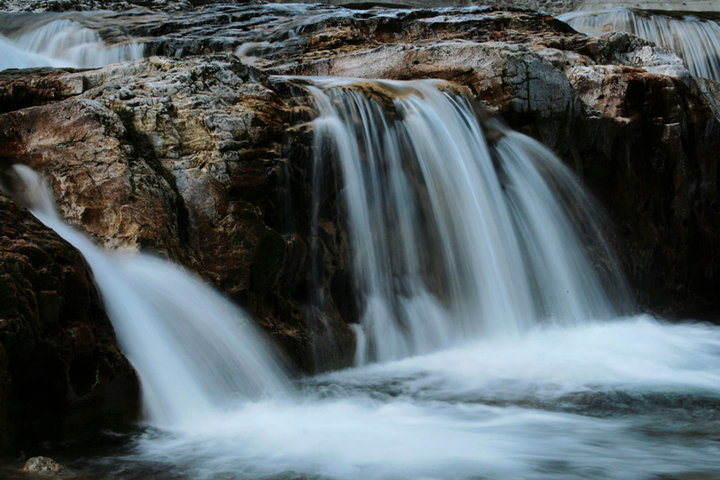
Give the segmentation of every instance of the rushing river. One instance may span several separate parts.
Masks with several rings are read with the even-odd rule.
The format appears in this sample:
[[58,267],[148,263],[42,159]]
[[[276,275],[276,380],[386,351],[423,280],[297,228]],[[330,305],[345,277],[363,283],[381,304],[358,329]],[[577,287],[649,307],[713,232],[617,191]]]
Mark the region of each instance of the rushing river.
[[569,328],[539,328],[519,337],[472,342],[437,353],[343,371],[301,381],[294,395],[248,403],[210,416],[198,416],[194,422],[169,430],[151,428],[132,439],[119,454],[74,464],[87,470],[108,472],[111,478],[206,479],[508,479],[616,479],[717,478],[720,473],[720,335],[718,328],[695,324],[669,325],[641,316]]
[[570,328],[539,328],[519,337],[473,342],[433,354],[343,371],[301,381],[295,394],[242,404],[225,412],[197,416],[194,421],[173,429],[150,428],[133,437],[116,454],[85,459],[69,464],[83,471],[106,473],[101,478],[136,479],[508,479],[711,479],[720,477],[720,329],[694,324],[669,325],[641,316]]
[[9,68],[54,67],[90,68],[143,57],[144,47],[135,41],[130,41],[116,45],[107,45],[96,32],[69,18],[57,18],[40,15],[30,17],[25,21],[21,20],[25,17],[9,15],[2,16],[0,11],[0,70]]

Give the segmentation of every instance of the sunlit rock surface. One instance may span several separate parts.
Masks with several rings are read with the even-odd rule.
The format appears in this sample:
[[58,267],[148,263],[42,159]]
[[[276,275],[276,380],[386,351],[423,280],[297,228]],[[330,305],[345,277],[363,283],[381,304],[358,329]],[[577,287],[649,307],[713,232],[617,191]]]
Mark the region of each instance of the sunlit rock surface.
[[58,479],[71,479],[78,477],[65,467],[51,458],[42,456],[29,458],[22,467],[21,472]]
[[[187,0],[153,0],[149,1],[141,0],[0,0],[0,10],[16,12],[24,11],[41,12],[53,11],[92,10],[111,10],[122,11],[140,7],[158,11],[173,11],[190,10],[199,5],[226,3],[218,0],[191,1]],[[540,10],[553,14],[572,10],[580,4],[583,0],[485,0],[480,4],[501,8]],[[383,0],[375,3],[387,6],[424,8],[465,6],[479,3],[471,0]],[[359,2],[355,0],[330,0],[322,3],[340,6],[368,5],[373,2]],[[283,2],[286,3],[319,3],[308,0],[304,0],[297,2]],[[697,2],[711,0],[690,0]]]

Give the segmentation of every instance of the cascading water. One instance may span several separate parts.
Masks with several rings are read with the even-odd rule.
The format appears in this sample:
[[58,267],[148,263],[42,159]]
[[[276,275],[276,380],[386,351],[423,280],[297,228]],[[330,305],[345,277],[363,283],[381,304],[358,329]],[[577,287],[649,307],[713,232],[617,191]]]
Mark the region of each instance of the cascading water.
[[[489,146],[470,103],[462,96],[441,90],[442,83],[431,81],[400,82],[321,79],[310,87],[320,117],[315,121],[318,164],[336,161],[341,170],[362,313],[363,343],[366,349],[357,358],[385,361],[427,352],[468,337],[517,334],[542,321],[568,325],[593,319],[609,319],[629,310],[632,304],[593,218],[592,203],[574,178],[552,154],[531,139],[511,132],[494,132],[503,138]],[[599,245],[611,265],[609,281],[601,282],[584,251],[570,214],[572,207],[594,244]],[[603,285],[616,285],[611,293]]]
[[[98,478],[187,480],[320,478],[336,480],[467,479],[584,479],[717,478],[720,474],[717,435],[720,430],[720,328],[701,324],[665,324],[644,316],[614,318],[628,303],[606,284],[619,281],[613,271],[597,276],[580,246],[588,241],[601,253],[604,249],[585,196],[575,181],[549,152],[524,136],[481,123],[466,100],[439,82],[362,82],[322,79],[311,81],[318,113],[315,123],[320,149],[330,156],[317,159],[319,170],[334,158],[344,178],[360,296],[365,303],[365,326],[354,326],[377,359],[444,347],[438,351],[301,380],[291,395],[276,364],[238,312],[174,267],[143,256],[117,256],[102,252],[36,204],[35,213],[81,249],[89,260],[114,322],[118,314],[128,326],[116,327],[123,347],[137,367],[148,395],[150,412],[165,428],[144,430],[120,453],[76,461],[69,465]],[[229,325],[208,313],[208,303],[231,313]],[[249,400],[234,402],[236,391]]]
[[580,32],[592,35],[597,35],[611,31],[628,32],[667,48],[674,50],[687,64],[692,74],[696,76],[720,81],[720,25],[715,21],[687,15],[679,17],[636,11],[624,8],[615,8],[603,11],[580,11],[563,14],[558,17]]
[[122,349],[137,371],[141,380],[144,404],[150,421],[154,424],[174,428],[212,413],[236,406],[240,401],[287,393],[287,379],[281,365],[245,314],[210,288],[183,270],[165,261],[143,254],[113,254],[99,249],[86,237],[65,224],[56,214],[51,196],[38,175],[26,166],[14,166],[15,174],[20,184],[23,203],[29,206],[36,217],[81,251],[90,266]]
[[135,41],[117,45],[106,45],[97,33],[70,19],[45,19],[5,33],[0,27],[0,47],[3,51],[0,61],[0,70],[11,68],[24,68],[46,66],[58,67],[91,68],[103,66],[114,63],[143,57],[144,47]]

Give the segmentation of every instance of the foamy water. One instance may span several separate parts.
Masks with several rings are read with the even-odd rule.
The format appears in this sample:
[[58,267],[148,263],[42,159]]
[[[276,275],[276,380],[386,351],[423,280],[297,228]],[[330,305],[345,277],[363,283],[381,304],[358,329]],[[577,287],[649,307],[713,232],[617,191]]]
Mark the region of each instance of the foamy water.
[[129,476],[151,466],[156,478],[231,479],[269,478],[386,479],[510,479],[649,479],[664,474],[703,472],[713,479],[720,473],[720,328],[699,324],[669,325],[643,316],[566,328],[538,328],[519,338],[474,342],[442,352],[328,374],[303,382],[297,395],[247,404],[234,411],[205,417],[172,432],[150,431],[135,439],[131,453],[97,462],[108,462]]

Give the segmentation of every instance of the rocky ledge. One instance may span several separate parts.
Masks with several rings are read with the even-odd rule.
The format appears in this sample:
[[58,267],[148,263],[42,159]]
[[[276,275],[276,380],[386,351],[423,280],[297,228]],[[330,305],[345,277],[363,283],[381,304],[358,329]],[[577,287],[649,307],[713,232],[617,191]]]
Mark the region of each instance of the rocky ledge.
[[[248,309],[303,372],[348,365],[352,358],[354,339],[348,324],[358,319],[352,295],[351,264],[337,194],[340,188],[332,170],[323,179],[325,196],[318,199],[312,194],[312,113],[304,89],[291,78],[298,75],[336,75],[393,79],[442,78],[458,83],[490,111],[502,115],[512,127],[536,137],[557,152],[580,175],[606,207],[615,227],[613,238],[634,291],[644,308],[662,312],[709,311],[720,307],[720,211],[718,203],[718,84],[692,79],[678,57],[627,34],[610,34],[600,38],[585,37],[550,16],[526,11],[506,11],[475,7],[435,9],[341,8],[306,6],[222,5],[175,12],[134,11],[130,15],[102,13],[82,21],[106,25],[106,39],[141,38],[150,57],[93,70],[10,70],[0,73],[0,151],[46,174],[65,218],[107,246],[152,250],[190,267]],[[319,201],[319,237],[311,239],[310,214]],[[18,233],[7,234],[12,244]]]

